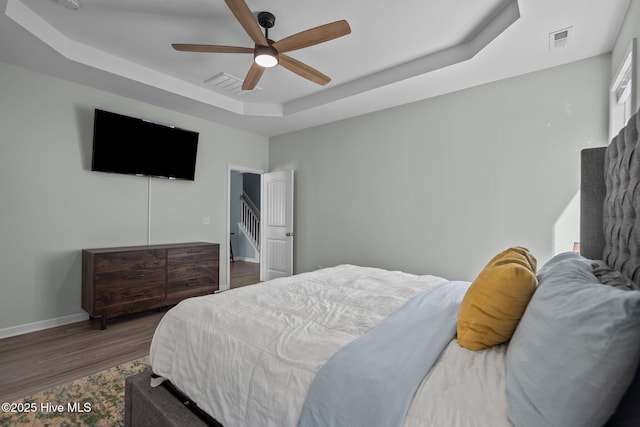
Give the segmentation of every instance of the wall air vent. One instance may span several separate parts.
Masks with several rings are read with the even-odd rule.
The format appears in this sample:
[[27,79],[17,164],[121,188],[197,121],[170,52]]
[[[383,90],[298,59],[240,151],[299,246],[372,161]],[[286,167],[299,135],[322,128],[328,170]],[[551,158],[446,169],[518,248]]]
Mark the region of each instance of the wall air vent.
[[551,51],[561,48],[565,48],[570,42],[572,37],[573,27],[570,27],[555,31],[549,34],[549,47]]
[[222,72],[206,80],[205,79],[205,83],[211,84],[218,89],[225,91],[237,96],[245,96],[257,90],[261,90],[261,87],[257,86],[251,90],[242,90],[241,88],[243,80],[239,78],[224,72]]

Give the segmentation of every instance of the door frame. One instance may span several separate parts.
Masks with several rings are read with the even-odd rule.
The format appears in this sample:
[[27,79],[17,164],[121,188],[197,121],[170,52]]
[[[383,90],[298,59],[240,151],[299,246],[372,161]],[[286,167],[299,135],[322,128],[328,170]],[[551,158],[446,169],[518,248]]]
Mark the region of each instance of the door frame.
[[230,222],[231,196],[231,172],[234,171],[242,173],[249,173],[261,175],[267,172],[264,170],[228,164],[227,173],[227,203],[226,226],[226,235],[227,239],[226,244],[226,278],[225,283],[220,285],[220,291],[222,291],[230,289],[230,269],[231,265],[230,254],[230,245],[229,245],[231,226]]

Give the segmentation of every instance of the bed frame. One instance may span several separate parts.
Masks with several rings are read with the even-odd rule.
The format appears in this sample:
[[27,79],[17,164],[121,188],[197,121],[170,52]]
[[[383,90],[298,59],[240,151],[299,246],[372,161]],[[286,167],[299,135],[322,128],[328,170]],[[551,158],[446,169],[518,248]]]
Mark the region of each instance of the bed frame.
[[[581,254],[590,259],[604,260],[610,267],[624,274],[640,285],[640,153],[638,131],[640,127],[640,113],[637,113],[609,146],[583,150],[581,154]],[[198,416],[194,404],[171,388],[150,386],[151,370],[127,378],[125,392],[125,426],[154,426],[167,427],[190,426],[222,426],[211,418]],[[623,401],[640,402],[640,378],[637,372],[635,378]]]
[[127,378],[125,382],[125,415],[124,426],[129,427],[207,427],[224,427],[220,423],[201,410],[187,397],[178,390],[168,381],[157,387],[151,387],[152,371],[149,369]]

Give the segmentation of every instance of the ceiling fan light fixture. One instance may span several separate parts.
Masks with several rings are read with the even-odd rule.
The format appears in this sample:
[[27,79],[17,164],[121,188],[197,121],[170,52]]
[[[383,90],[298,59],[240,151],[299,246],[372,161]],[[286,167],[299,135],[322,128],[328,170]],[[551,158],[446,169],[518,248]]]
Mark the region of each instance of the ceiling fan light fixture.
[[277,66],[279,61],[277,50],[271,46],[256,46],[254,54],[254,62],[258,65],[265,68],[271,68]]

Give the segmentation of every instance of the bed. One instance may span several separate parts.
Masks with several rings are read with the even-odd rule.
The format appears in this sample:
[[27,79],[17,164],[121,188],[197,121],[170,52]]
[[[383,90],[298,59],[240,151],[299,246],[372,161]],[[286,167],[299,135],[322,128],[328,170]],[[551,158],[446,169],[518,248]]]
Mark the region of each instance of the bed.
[[[539,267],[534,255],[522,247],[510,247],[493,257],[473,282],[450,281],[441,278],[346,264],[182,302],[165,314],[154,336],[150,353],[154,378],[127,379],[126,425],[197,425],[305,427],[319,426],[532,427],[640,426],[638,366],[640,355],[640,215],[640,150],[636,150],[640,115],[636,115],[607,148],[584,150],[582,156],[581,255],[563,252]],[[190,407],[206,414],[198,418],[179,418],[190,411],[157,392],[167,385]]]

